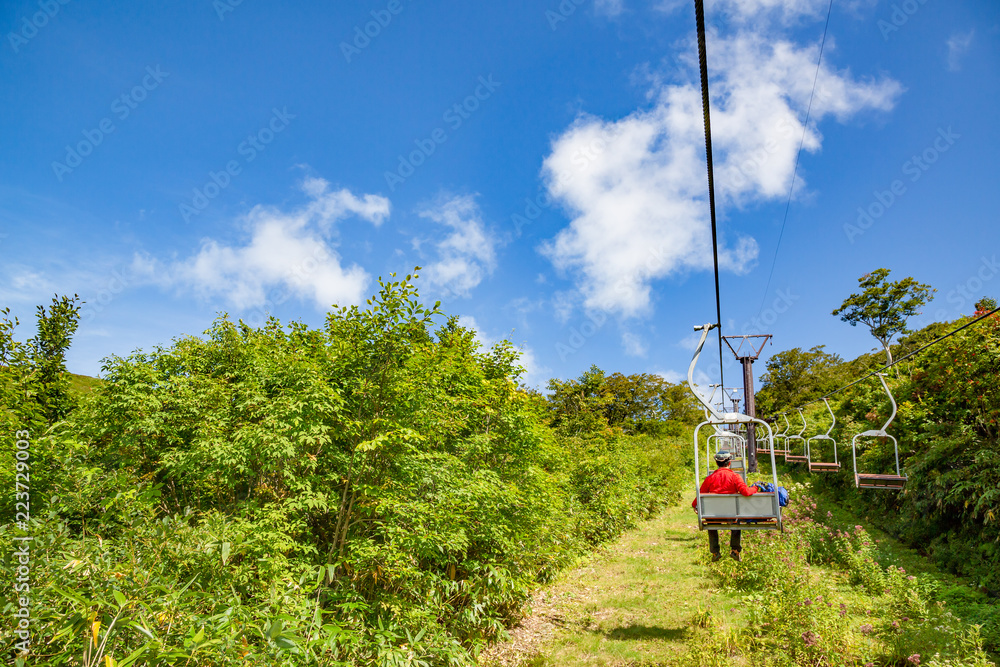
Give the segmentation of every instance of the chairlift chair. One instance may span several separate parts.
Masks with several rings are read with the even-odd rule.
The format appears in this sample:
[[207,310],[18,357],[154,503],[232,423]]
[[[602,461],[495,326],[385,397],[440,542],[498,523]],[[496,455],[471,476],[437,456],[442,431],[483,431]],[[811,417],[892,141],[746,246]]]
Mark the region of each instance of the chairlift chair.
[[791,427],[785,412],[781,414],[786,423],[785,429],[780,433],[774,435],[774,440],[773,447],[775,454],[780,455],[787,456],[788,451],[787,440],[789,436],[788,433]]
[[[796,435],[791,435],[786,438],[786,445],[785,462],[807,462],[808,458],[806,452],[807,443],[803,435],[807,428],[807,424],[806,419],[800,408],[796,408],[803,423],[801,431]],[[797,441],[801,441],[802,447],[802,455],[792,455],[792,440]]]
[[[831,425],[826,433],[813,436],[807,440],[806,452],[809,472],[835,472],[839,471],[841,466],[838,461],[836,442],[830,435],[835,426],[836,420],[835,415],[827,399],[824,396],[823,400],[831,416]],[[813,461],[812,452],[812,441],[829,441],[833,454],[833,462],[829,462]]]
[[[695,397],[706,409],[708,418],[696,426],[694,433],[694,460],[696,504],[699,530],[783,530],[780,504],[777,493],[758,492],[750,496],[738,494],[717,494],[701,493],[699,450],[699,433],[704,426],[740,425],[752,423],[759,424],[766,429],[768,442],[772,441],[772,433],[769,425],[761,419],[738,413],[717,413],[698,389],[693,380],[695,366],[711,329],[718,325],[706,324],[695,328],[695,332],[700,330],[702,334],[689,367],[688,376],[688,385]],[[778,483],[773,446],[770,450],[773,482],[777,490]]]
[[[877,374],[890,400],[892,407],[892,412],[886,423],[879,429],[865,431],[856,435],[852,440],[852,455],[856,488],[899,490],[904,488],[907,477],[902,475],[899,462],[898,442],[894,436],[888,434],[886,430],[896,416],[897,408],[894,398],[885,380],[885,375],[881,373]],[[859,473],[857,466],[857,441],[863,438],[888,438],[893,442],[895,453],[895,459],[896,475],[885,475],[865,473]]]
[[760,455],[764,455],[768,454],[773,447],[773,441],[769,438],[762,437],[758,437],[755,444],[756,450],[756,454]]

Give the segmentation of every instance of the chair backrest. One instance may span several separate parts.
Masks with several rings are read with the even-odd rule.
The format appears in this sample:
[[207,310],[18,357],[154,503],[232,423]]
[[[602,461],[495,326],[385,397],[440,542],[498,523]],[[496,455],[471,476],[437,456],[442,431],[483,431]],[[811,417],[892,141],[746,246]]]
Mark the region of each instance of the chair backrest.
[[803,424],[802,428],[798,434],[798,437],[802,439],[803,435],[807,428],[807,422],[805,417],[801,409],[802,408],[796,408],[801,420],[802,420]]
[[895,437],[885,431],[895,418],[897,411],[896,403],[883,373],[876,373],[882,385],[890,400],[892,411],[888,419],[881,428],[865,431],[854,436],[852,440],[852,460],[857,488],[882,488],[899,489],[903,486],[889,486],[867,487],[862,484],[862,479],[867,473],[859,473],[857,466],[857,441],[862,438],[888,438],[893,442],[894,448],[896,477],[875,475],[871,477],[879,478],[901,480],[905,481],[901,471],[899,460],[898,442]]
[[759,492],[750,496],[743,496],[739,494],[700,494],[700,517],[709,519],[718,518],[751,519],[760,518],[772,518],[778,515],[780,508],[777,493],[767,493]]
[[826,397],[822,398],[831,417],[831,424],[825,434],[819,434],[808,439],[807,442],[806,456],[810,466],[812,465],[811,448],[811,442],[814,440],[830,440],[833,451],[833,463],[838,464],[836,443],[830,435],[836,423],[836,417]]

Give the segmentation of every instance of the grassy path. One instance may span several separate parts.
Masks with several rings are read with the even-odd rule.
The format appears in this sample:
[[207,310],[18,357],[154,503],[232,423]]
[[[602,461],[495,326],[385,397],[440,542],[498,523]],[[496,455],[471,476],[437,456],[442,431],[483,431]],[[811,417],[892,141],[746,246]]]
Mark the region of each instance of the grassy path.
[[685,653],[690,629],[703,624],[709,614],[716,621],[739,622],[734,600],[714,589],[708,566],[707,534],[698,532],[690,506],[669,507],[658,517],[623,535],[619,540],[599,551],[582,565],[567,572],[536,595],[531,615],[512,631],[512,640],[496,647],[482,657],[479,664],[508,667],[627,666],[672,665]]
[[[801,506],[786,515],[791,533],[769,535],[771,540],[745,539],[744,563],[736,564],[726,558],[716,566],[710,565],[706,534],[695,529],[695,515],[687,504],[672,507],[604,547],[536,593],[530,614],[511,632],[511,640],[491,648],[480,657],[480,667],[666,667],[720,665],[739,667],[762,664],[815,664],[840,656],[835,664],[926,664],[937,651],[962,660],[934,664],[984,667],[991,664],[968,633],[974,618],[997,618],[990,605],[961,602],[971,594],[967,581],[937,571],[929,561],[878,532],[866,533],[860,521],[832,503],[820,500],[817,506],[802,485],[793,485]],[[804,548],[838,555],[837,567],[807,562]],[[847,531],[835,539],[831,528],[802,514],[809,510]],[[935,601],[933,589],[947,593],[947,608]],[[754,610],[742,606],[748,590],[756,601]],[[744,593],[720,591],[721,580],[731,581],[727,591],[743,587]],[[746,632],[749,611],[757,618],[753,632]]]

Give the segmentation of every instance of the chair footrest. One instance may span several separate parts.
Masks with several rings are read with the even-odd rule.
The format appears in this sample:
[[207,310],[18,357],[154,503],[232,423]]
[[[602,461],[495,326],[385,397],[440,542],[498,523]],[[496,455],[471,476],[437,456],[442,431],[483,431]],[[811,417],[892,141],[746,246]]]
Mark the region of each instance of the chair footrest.
[[861,488],[886,489],[894,489],[898,490],[904,488],[907,479],[905,476],[866,474],[856,474],[856,487]]

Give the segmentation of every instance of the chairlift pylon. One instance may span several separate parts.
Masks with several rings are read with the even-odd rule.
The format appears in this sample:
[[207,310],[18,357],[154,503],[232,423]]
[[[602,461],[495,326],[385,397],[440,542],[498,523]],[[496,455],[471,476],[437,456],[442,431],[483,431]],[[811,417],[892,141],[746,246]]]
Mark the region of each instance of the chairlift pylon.
[[[808,439],[806,451],[809,472],[835,472],[840,470],[840,465],[837,456],[837,450],[836,441],[829,435],[833,430],[836,423],[835,415],[827,399],[824,396],[823,400],[831,416],[831,425],[825,434],[816,435]],[[829,441],[833,452],[833,462],[813,461],[812,452],[812,441]]]
[[[895,418],[897,411],[896,403],[885,379],[885,373],[876,373],[889,397],[892,408],[892,412],[885,424],[879,429],[868,430],[858,434],[852,439],[852,455],[856,488],[862,488],[900,490],[904,488],[907,477],[902,475],[899,462],[898,442],[895,437],[885,431]],[[857,441],[863,438],[889,438],[894,444],[896,475],[885,475],[865,473],[859,473],[857,466]]]
[[[777,493],[758,492],[750,496],[738,494],[703,494],[700,490],[701,484],[699,454],[699,431],[706,426],[738,425],[753,423],[762,425],[768,433],[768,442],[773,438],[770,425],[761,419],[738,413],[717,413],[706,398],[697,389],[693,379],[695,366],[711,329],[718,325],[706,324],[694,328],[702,333],[688,370],[688,385],[695,397],[706,409],[708,418],[696,426],[694,432],[694,463],[696,504],[699,530],[783,530],[781,510]],[[772,445],[771,450],[771,464],[774,487],[778,487],[777,469]]]

